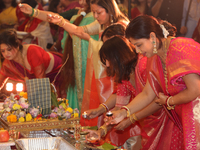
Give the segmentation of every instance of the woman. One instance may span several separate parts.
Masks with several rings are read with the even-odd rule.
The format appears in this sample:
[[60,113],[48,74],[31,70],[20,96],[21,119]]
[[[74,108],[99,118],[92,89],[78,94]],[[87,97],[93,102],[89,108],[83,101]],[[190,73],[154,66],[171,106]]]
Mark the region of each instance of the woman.
[[[135,96],[137,92],[137,85],[138,87],[136,76],[138,76],[138,72],[139,70],[139,75],[142,79],[143,85],[144,88],[146,73],[146,58],[142,59],[141,56],[136,70],[136,66],[138,57],[133,46],[125,37],[115,36],[105,42],[100,50],[100,58],[102,63],[107,66],[106,72],[107,70],[107,75],[114,78],[117,85],[117,90],[116,103],[114,103],[115,107],[113,110],[119,110],[123,106],[128,104]],[[111,142],[118,146],[125,145],[126,149],[140,149],[141,145],[140,134],[140,128],[137,124],[131,125],[132,119],[128,118],[123,121],[127,126],[120,129],[117,126],[112,129],[107,136],[111,139]],[[110,126],[102,125],[98,131],[100,135],[105,135],[109,129],[114,126]]]
[[[120,11],[115,1],[116,0],[90,0],[91,9],[96,20],[92,23],[88,25],[80,27],[72,24],[65,20],[61,17],[57,15],[48,15],[44,12],[39,13],[36,17],[42,19],[47,19],[52,22],[57,24],[62,27],[71,35],[75,35],[81,38],[89,41],[89,45],[87,61],[85,82],[84,89],[82,108],[81,112],[89,109],[98,107],[99,103],[103,102],[111,95],[114,86],[112,86],[113,82],[111,78],[107,77],[105,73],[105,68],[101,64],[98,54],[98,52],[103,42],[96,41],[89,36],[92,35],[99,34],[99,38],[105,28],[113,23],[119,22],[122,24],[127,25],[129,21]],[[30,14],[34,13],[31,8],[23,4],[20,9],[25,13]],[[98,121],[90,120],[91,125],[96,125]]]
[[6,28],[10,27],[8,28],[14,27],[15,24],[17,24],[17,17],[15,11],[16,13],[16,7],[17,5],[16,0],[0,0],[0,27],[1,29]]
[[[107,123],[117,123],[130,114],[139,111],[151,103],[151,111],[160,110],[156,112],[157,118],[151,118],[151,123],[146,124],[149,128],[145,128],[149,139],[143,142],[143,149],[151,147],[153,149],[199,149],[199,129],[200,125],[199,120],[200,120],[198,111],[200,108],[198,97],[200,94],[200,85],[199,68],[197,64],[199,64],[199,59],[200,45],[191,39],[183,38],[177,38],[167,37],[167,32],[153,17],[147,16],[139,16],[132,21],[127,28],[126,33],[127,38],[135,45],[137,50],[149,58],[147,65],[148,71],[148,80],[142,92],[134,98],[126,108],[114,113],[113,117],[114,118]],[[159,98],[157,100],[153,101],[156,96]],[[163,109],[158,110],[161,104]],[[193,49],[189,48],[193,46]]]
[[[45,22],[39,19],[33,17],[33,15],[27,16],[29,15],[26,15],[26,19],[18,28],[19,31],[24,31],[29,33],[29,34],[23,37],[23,43],[31,44],[36,44],[43,48],[43,49],[47,50],[47,45],[48,43],[53,44],[53,38],[50,31],[50,27],[48,22]],[[42,10],[42,5],[34,0],[23,0],[23,2],[28,4],[34,8],[37,8],[38,10]]]
[[[3,82],[6,78],[10,78],[14,80],[24,81],[25,77],[26,77],[30,78],[28,79],[49,77],[51,83],[54,79],[62,64],[62,60],[61,55],[51,53],[47,52],[40,47],[39,46],[30,44],[24,45],[23,46],[17,38],[17,36],[16,31],[12,29],[8,29],[3,31],[0,34],[0,46],[1,52],[3,56],[5,59],[1,68],[0,75],[0,84],[2,87],[3,83]],[[55,83],[56,87],[60,87],[60,81],[58,76]]]

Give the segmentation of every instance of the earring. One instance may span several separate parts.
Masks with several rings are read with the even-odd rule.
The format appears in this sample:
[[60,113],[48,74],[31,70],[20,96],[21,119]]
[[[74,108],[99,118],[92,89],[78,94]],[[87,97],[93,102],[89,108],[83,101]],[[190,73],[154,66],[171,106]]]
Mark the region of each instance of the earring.
[[113,15],[111,15],[111,18],[110,21],[112,25],[114,23],[113,19]]
[[153,52],[155,55],[157,52],[156,43],[157,42],[153,41],[153,47],[154,45]]

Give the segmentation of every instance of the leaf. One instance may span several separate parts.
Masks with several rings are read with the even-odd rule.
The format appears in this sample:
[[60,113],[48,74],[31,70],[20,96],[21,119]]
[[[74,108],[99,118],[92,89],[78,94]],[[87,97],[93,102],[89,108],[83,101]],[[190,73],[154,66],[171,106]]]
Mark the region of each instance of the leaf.
[[117,147],[105,142],[103,145],[97,147],[97,148],[105,150],[110,150],[119,148]]
[[91,126],[93,127],[89,127],[88,129],[93,130],[98,130],[98,127],[96,126]]

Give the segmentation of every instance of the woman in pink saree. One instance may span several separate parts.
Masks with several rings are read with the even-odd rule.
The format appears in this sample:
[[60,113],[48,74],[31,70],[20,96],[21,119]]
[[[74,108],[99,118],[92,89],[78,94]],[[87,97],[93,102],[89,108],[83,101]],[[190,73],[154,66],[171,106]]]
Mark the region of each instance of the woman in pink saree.
[[134,98],[126,107],[126,109],[122,109],[118,111],[113,112],[113,118],[106,123],[109,124],[115,124],[119,122],[124,118],[132,114],[136,113],[137,118],[140,119],[145,117],[151,115],[144,120],[143,128],[147,134],[143,134],[142,149],[162,150],[177,149],[195,150],[200,149],[200,137],[199,133],[200,129],[200,105],[199,101],[200,91],[200,69],[199,65],[200,59],[199,55],[200,53],[200,45],[192,39],[167,37],[169,33],[155,18],[148,16],[140,16],[131,21],[126,30],[126,36],[136,47],[137,51],[148,57],[147,67],[148,79],[143,91]]

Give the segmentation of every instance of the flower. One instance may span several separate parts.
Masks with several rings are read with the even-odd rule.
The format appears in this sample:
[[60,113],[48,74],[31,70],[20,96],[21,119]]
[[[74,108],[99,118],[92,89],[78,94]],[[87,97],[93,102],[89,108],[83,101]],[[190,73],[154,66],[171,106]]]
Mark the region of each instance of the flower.
[[37,116],[39,113],[39,109],[37,108],[31,108],[30,110],[30,114],[34,117],[33,118],[37,117]]
[[17,117],[18,116],[14,115],[10,114],[12,115],[7,116],[7,121],[9,122],[13,122],[11,123],[17,122]]
[[24,109],[28,109],[29,105],[28,103],[21,103],[20,106]]
[[26,100],[28,97],[27,92],[24,92],[23,96]]
[[74,112],[72,111],[74,110],[70,107],[69,107],[65,110],[68,111],[70,113]]
[[31,121],[32,119],[32,117],[30,113],[29,113],[27,114],[26,115],[26,121]]
[[19,94],[22,98],[24,94],[24,92],[21,92]]
[[17,104],[15,104],[12,106],[13,110],[17,110],[21,108],[21,106]]
[[74,118],[75,118],[79,117],[79,113],[74,113]]
[[52,112],[50,115],[50,118],[56,118],[58,115],[57,114]]
[[20,117],[18,121],[20,122],[24,122],[25,121],[24,117]]
[[63,115],[63,117],[67,119],[71,118],[71,113],[67,111],[67,113],[66,111]]

